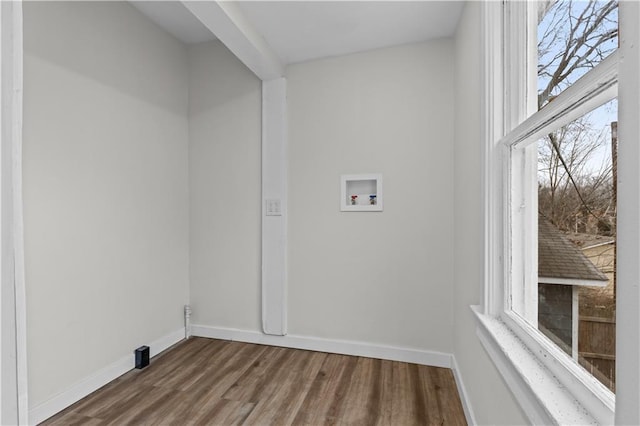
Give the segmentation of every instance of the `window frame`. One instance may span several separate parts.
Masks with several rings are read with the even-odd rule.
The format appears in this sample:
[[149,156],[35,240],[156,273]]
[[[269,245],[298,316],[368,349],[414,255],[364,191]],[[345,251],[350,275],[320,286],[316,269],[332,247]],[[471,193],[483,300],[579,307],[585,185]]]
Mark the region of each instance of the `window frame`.
[[[484,112],[483,188],[484,202],[484,296],[482,306],[472,307],[478,321],[478,336],[528,417],[534,424],[614,424],[616,396],[602,384],[573,361],[571,357],[550,341],[532,325],[537,323],[537,307],[523,306],[524,296],[512,293],[511,278],[514,270],[523,276],[530,275],[538,268],[527,267],[524,257],[512,256],[511,233],[526,231],[525,220],[531,220],[532,211],[537,219],[537,198],[529,200],[529,217],[514,225],[511,220],[512,210],[516,202],[511,186],[513,149],[522,150],[525,144],[583,115],[617,95],[618,79],[619,49],[555,99],[553,103],[536,112],[537,103],[531,96],[537,94],[535,68],[527,65],[537,60],[537,2],[483,2],[481,16],[484,56],[481,79],[485,85],[482,108]],[[533,259],[537,240],[536,232],[528,232],[523,243],[530,248],[525,258]],[[513,301],[526,317],[533,320],[528,322],[511,310]],[[515,231],[512,225],[521,227]]]

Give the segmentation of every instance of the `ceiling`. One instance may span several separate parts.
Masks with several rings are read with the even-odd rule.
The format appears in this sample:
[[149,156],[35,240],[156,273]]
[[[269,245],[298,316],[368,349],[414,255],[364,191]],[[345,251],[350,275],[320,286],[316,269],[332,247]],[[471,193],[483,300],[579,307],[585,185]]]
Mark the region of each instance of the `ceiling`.
[[[462,1],[241,1],[236,3],[245,19],[265,41],[284,64],[288,64],[402,44],[452,36],[456,28],[463,6]],[[132,1],[131,3],[144,14],[187,45],[217,39],[180,1]]]
[[149,18],[185,44],[193,44],[217,39],[197,18],[178,1],[130,1],[130,3]]

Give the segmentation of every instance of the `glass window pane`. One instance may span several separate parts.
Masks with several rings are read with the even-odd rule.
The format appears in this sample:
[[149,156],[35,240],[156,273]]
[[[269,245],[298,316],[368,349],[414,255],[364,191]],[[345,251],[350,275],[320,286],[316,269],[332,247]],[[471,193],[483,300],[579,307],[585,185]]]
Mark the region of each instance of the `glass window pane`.
[[539,1],[540,9],[538,31],[538,108],[540,109],[579,78],[599,63],[618,47],[618,1],[561,0],[559,1]]
[[615,159],[617,150],[617,100],[613,100],[547,136],[538,143],[538,329],[571,356],[610,389],[615,392],[615,287],[616,211]]

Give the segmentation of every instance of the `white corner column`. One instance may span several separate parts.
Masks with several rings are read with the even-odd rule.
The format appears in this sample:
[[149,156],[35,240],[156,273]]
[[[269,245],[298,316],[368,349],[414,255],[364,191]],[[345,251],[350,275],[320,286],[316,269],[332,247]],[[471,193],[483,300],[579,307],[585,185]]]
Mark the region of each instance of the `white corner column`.
[[25,301],[22,202],[22,73],[23,54],[22,33],[22,5],[20,1],[0,2],[0,47],[1,51],[0,74],[0,93],[1,109],[0,132],[1,136],[0,155],[0,305],[0,357],[1,361],[0,378],[0,424],[27,424],[28,405],[27,396],[26,347],[26,308]]
[[287,334],[286,272],[287,230],[287,162],[286,158],[287,138],[287,126],[286,79],[282,77],[284,73],[284,65],[272,49],[244,15],[238,5],[228,1],[183,1],[182,5],[219,39],[231,52],[262,80],[262,322],[264,334],[281,335]]
[[287,275],[286,262],[287,240],[287,109],[285,77],[262,82],[262,321],[264,334],[287,335]]

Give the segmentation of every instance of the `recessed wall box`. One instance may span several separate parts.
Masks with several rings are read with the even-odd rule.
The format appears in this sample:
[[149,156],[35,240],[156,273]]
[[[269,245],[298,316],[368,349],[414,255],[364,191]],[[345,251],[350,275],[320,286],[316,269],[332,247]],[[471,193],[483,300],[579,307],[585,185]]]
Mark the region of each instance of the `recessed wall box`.
[[135,369],[141,369],[149,365],[150,351],[148,346],[141,346],[135,350]]
[[383,211],[382,174],[360,174],[358,175],[341,175],[341,211]]

